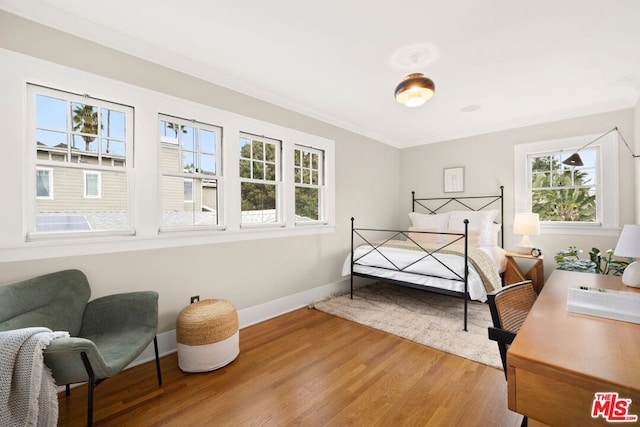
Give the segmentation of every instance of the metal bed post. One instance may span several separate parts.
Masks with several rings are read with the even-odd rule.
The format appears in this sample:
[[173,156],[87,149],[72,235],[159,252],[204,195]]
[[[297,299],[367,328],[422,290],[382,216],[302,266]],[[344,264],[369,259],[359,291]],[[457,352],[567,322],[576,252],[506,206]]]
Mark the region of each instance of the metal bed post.
[[501,248],[504,248],[504,237],[505,233],[504,232],[504,186],[500,186],[500,195],[501,207],[500,211],[501,215]]
[[350,280],[350,299],[353,299],[353,278],[354,272],[353,268],[354,262],[354,217],[351,217],[351,261],[350,265],[351,269]]
[[468,287],[468,276],[469,272],[468,263],[468,228],[469,220],[465,218],[464,223],[465,236],[464,243],[464,256],[465,260],[464,267],[464,331],[467,332],[468,303],[469,298]]

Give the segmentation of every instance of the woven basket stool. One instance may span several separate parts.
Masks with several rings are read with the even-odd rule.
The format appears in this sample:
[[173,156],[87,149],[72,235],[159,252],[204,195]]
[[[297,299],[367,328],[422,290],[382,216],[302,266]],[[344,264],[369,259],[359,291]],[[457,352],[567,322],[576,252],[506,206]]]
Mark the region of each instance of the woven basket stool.
[[185,372],[206,372],[220,368],[232,362],[239,355],[239,330],[238,315],[234,306],[230,302],[219,299],[208,299],[191,304],[180,311],[176,324],[176,333],[179,368]]

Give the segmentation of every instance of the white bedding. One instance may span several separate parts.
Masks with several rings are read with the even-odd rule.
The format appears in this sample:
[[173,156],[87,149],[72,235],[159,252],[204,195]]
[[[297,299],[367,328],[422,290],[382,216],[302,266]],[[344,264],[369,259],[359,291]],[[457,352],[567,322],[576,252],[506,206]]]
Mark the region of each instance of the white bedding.
[[[464,258],[454,254],[439,253],[434,255],[453,271],[449,270],[432,257],[426,257],[424,252],[391,247],[379,247],[378,251],[371,251],[372,247],[367,244],[356,248],[353,257],[358,261],[354,266],[354,272],[384,278],[459,292],[464,292],[464,284],[455,273],[464,278]],[[471,299],[486,302],[486,289],[479,275],[473,265],[469,263],[468,291]],[[483,252],[487,253],[491,259],[495,261],[499,272],[503,271],[506,263],[505,252],[502,248],[496,247],[486,248],[482,247]],[[345,260],[343,267],[342,274],[348,276],[351,272],[351,253]],[[445,278],[425,276],[424,274],[438,275]],[[448,278],[459,280],[448,280]]]

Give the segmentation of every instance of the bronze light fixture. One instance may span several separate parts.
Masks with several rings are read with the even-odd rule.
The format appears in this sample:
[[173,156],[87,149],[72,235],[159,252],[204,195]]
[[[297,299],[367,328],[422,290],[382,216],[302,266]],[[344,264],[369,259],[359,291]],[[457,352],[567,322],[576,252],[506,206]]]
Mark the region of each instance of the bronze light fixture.
[[570,166],[583,166],[584,164],[578,152],[590,145],[594,143],[607,135],[615,131],[622,140],[634,159],[635,158],[640,157],[639,155],[634,154],[631,148],[625,139],[622,135],[617,127],[615,127],[608,131],[581,147],[574,153],[562,162],[564,164]]
[[417,107],[422,105],[433,96],[435,89],[435,85],[433,81],[425,76],[421,73],[411,73],[403,81],[396,86],[395,91],[395,97],[398,102],[408,107]]

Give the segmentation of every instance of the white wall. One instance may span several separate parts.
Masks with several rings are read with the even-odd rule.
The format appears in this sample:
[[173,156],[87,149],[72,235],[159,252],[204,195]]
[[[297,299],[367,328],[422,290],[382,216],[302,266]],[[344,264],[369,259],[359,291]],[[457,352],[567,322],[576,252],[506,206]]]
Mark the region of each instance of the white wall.
[[[242,310],[344,280],[340,271],[350,243],[350,216],[360,218],[368,223],[390,227],[396,223],[399,177],[399,150],[381,143],[256,99],[156,65],[0,11],[0,48],[10,50],[130,84],[315,135],[335,141],[336,175],[336,229],[333,233],[179,247],[5,262],[0,262],[0,285],[43,273],[68,268],[82,269],[90,279],[94,297],[119,292],[150,289],[160,292],[160,332],[174,329],[177,312],[189,302],[189,296],[198,294],[203,298],[226,298]],[[0,127],[19,141],[7,137],[0,139],[0,155],[21,160],[16,153],[22,150],[25,132],[16,125],[24,111],[18,106],[0,117]],[[21,164],[9,168],[0,168],[0,181],[3,186],[22,184]],[[20,215],[20,209],[10,209],[5,201],[0,215]],[[7,246],[0,235],[0,248]]]
[[[415,190],[417,196],[453,195],[443,193],[443,168],[461,166],[465,167],[465,191],[456,195],[473,195],[498,194],[499,185],[505,186],[505,249],[516,249],[517,241],[512,232],[514,209],[514,145],[524,143],[557,139],[578,135],[598,134],[617,126],[630,144],[634,139],[634,109],[620,111],[526,127],[401,150],[401,166],[400,193],[410,201],[410,191]],[[588,252],[593,246],[603,250],[614,248],[617,241],[617,236],[602,237],[570,235],[541,235],[531,237],[533,244],[541,248],[545,256],[545,273],[547,277],[555,267],[553,256],[556,252],[571,245],[577,246]],[[619,146],[620,224],[634,223],[636,192],[640,186],[636,185],[637,179],[634,174],[634,165],[639,163],[640,159],[633,160],[628,150]],[[407,211],[411,203],[403,205],[400,213],[404,226],[408,225]]]

